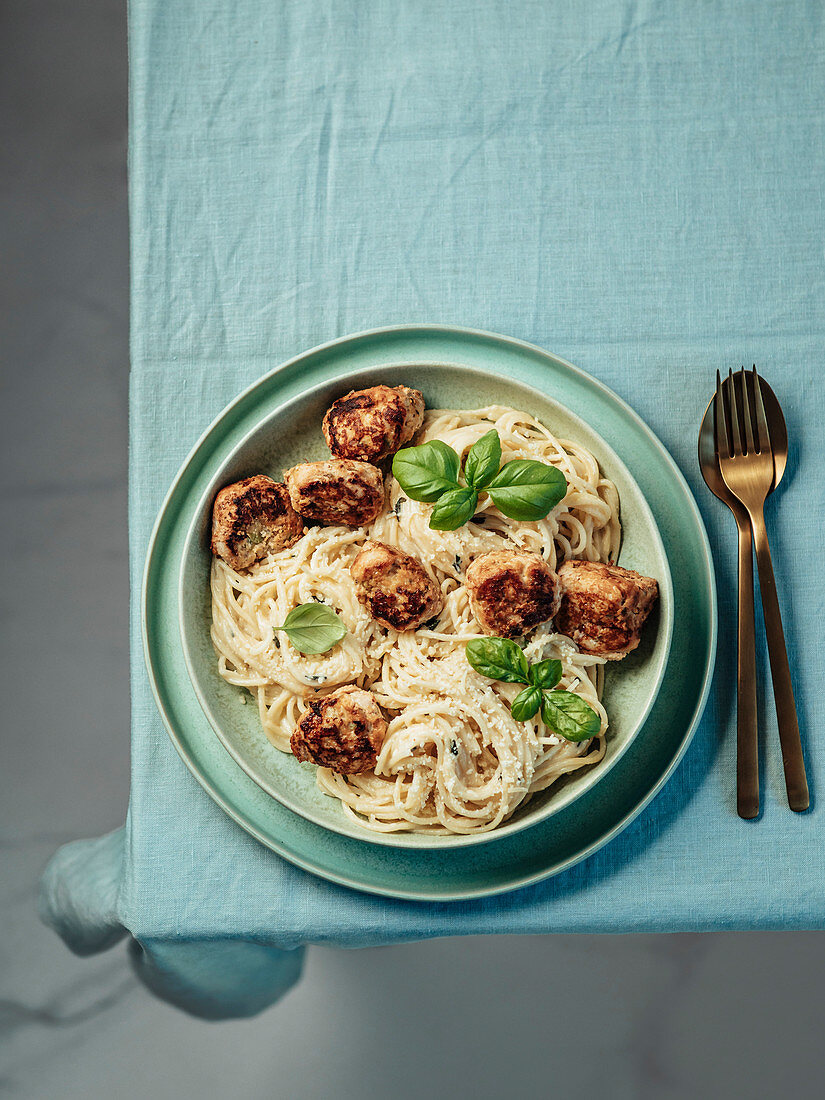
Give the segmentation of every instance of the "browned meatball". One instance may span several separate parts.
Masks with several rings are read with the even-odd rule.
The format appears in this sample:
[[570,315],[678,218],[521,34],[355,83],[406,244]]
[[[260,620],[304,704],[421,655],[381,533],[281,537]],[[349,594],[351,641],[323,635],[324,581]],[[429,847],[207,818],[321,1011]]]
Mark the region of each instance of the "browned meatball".
[[638,646],[641,628],[658,596],[658,581],[617,565],[571,560],[563,564],[558,573],[562,594],[561,604],[556,620],[556,629],[571,638],[583,651],[615,660],[621,659]]
[[360,551],[350,567],[350,572],[358,587],[359,600],[365,605],[377,622],[384,626],[400,631],[414,629],[440,612],[443,605],[440,589],[415,557],[376,541],[368,541]]
[[312,700],[291,737],[291,748],[297,759],[330,768],[341,774],[353,774],[373,770],[387,730],[387,724],[371,692],[349,685],[323,698]]
[[293,508],[285,485],[274,481],[266,475],[256,475],[225,487],[217,495],[213,508],[211,548],[213,553],[226,561],[237,570],[246,569],[268,553],[273,553],[289,547],[300,538],[303,532],[303,522]]
[[373,462],[392,454],[411,439],[422,424],[425,405],[420,391],[403,386],[393,387],[378,385],[367,389],[351,392],[334,402],[325,415],[322,428],[330,450],[335,457],[363,460]]
[[556,575],[540,555],[525,551],[501,550],[482,555],[473,561],[467,571],[466,582],[472,610],[483,632],[490,635],[513,638],[554,617],[558,607],[558,587]]
[[382,510],[384,502],[383,476],[378,468],[365,462],[352,460],[334,459],[301,464],[286,472],[285,479],[293,508],[310,524],[364,526],[375,520]]

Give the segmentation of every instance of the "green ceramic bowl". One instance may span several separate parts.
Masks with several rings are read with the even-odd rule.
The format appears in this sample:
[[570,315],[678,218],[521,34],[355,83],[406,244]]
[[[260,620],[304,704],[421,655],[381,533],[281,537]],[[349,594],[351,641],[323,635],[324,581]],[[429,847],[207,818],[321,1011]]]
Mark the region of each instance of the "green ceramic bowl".
[[[216,736],[241,768],[263,791],[295,813],[324,828],[368,843],[401,848],[442,850],[490,843],[530,827],[565,808],[606,777],[642,728],[662,684],[673,630],[673,589],[664,545],[645,497],[617,454],[585,421],[537,389],[477,368],[456,363],[428,364],[392,362],[318,384],[275,407],[262,408],[260,419],[230,450],[212,476],[192,514],[181,557],[178,594],[181,637],[186,666],[199,702]],[[270,746],[260,726],[256,708],[241,703],[244,693],[221,680],[210,638],[209,537],[212,501],[220,486],[261,471],[281,481],[283,470],[298,462],[329,457],[321,431],[321,418],[331,402],[349,390],[379,383],[412,385],[423,392],[428,408],[475,408],[494,403],[530,411],[558,436],[582,443],[595,454],[605,475],[616,483],[620,496],[623,534],[620,564],[659,579],[660,597],[637,652],[607,669],[604,700],[610,719],[606,757],[596,767],[578,772],[531,800],[495,832],[468,836],[431,836],[415,834],[378,834],[358,826],[344,815],[339,802],[318,790],[314,768]]]

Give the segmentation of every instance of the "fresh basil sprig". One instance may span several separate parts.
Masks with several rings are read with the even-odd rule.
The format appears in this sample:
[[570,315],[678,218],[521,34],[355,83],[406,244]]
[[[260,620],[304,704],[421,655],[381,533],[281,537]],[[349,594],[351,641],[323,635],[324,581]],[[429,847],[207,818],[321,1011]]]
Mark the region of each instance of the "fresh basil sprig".
[[601,726],[599,715],[583,698],[565,690],[554,690],[562,675],[562,666],[559,660],[551,659],[529,664],[523,650],[512,640],[499,637],[486,637],[469,641],[465,648],[467,660],[476,671],[485,676],[506,682],[522,683],[527,686],[511,701],[511,712],[514,719],[521,722],[532,718],[540,710],[545,725],[563,738],[576,742],[590,739],[598,734]]
[[477,440],[469,449],[463,468],[464,486],[459,482],[460,460],[458,454],[443,441],[433,440],[419,446],[400,449],[393,458],[393,474],[409,497],[417,501],[435,503],[429,525],[434,530],[454,530],[466,523],[475,512],[479,494],[485,490],[503,514],[520,521],[533,521],[543,518],[562,500],[568,489],[563,473],[553,466],[533,460],[513,460],[501,466],[501,442],[496,429],[491,429]]
[[495,429],[491,429],[477,440],[471,447],[467,455],[464,466],[464,476],[469,486],[476,490],[480,490],[486,487],[493,479],[498,472],[501,464],[502,447],[498,433]]
[[452,488],[441,495],[435,504],[430,517],[429,528],[436,530],[454,530],[466,523],[475,512],[478,498],[478,494],[473,490],[467,487],[460,486]]
[[517,721],[523,722],[534,716],[539,709],[542,699],[541,691],[538,687],[532,686],[526,688],[516,696],[511,705],[511,711],[513,718]]
[[293,646],[303,655],[313,655],[325,653],[344,638],[347,633],[347,629],[335,611],[325,603],[312,602],[296,606],[288,613],[284,622],[280,627],[274,627],[275,631],[284,630]]
[[506,463],[487,486],[486,490],[500,511],[509,517],[521,521],[535,521],[545,517],[565,496],[568,485],[563,474],[555,467],[537,461],[517,459]]
[[584,699],[572,692],[561,690],[555,690],[544,693],[541,712],[545,725],[564,738],[571,741],[581,741],[597,735],[601,725],[599,717]]
[[419,446],[400,449],[394,457],[392,467],[394,475],[411,499],[426,502],[433,502],[446,491],[456,488],[460,463],[459,457],[455,451],[442,441],[433,440]]
[[[508,682],[530,683],[528,662],[523,650],[514,640],[497,637],[485,637],[471,640],[467,643],[465,651],[468,660],[474,669],[481,674],[490,678]],[[560,663],[556,662],[559,666],[559,674],[554,682],[558,681],[561,671]]]

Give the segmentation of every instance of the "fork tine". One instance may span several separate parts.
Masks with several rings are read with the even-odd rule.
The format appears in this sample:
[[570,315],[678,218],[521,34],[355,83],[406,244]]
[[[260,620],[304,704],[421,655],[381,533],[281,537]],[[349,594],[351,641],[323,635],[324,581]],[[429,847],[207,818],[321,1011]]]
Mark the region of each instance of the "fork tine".
[[752,374],[754,389],[754,399],[758,440],[758,448],[760,453],[771,450],[771,444],[769,428],[761,388],[761,381],[754,364]]
[[747,377],[743,366],[738,374],[741,384],[746,453],[751,454],[756,451],[748,390],[747,383]]
[[723,398],[721,376],[718,369],[716,375],[716,390],[714,404],[714,419],[715,447],[717,459],[730,456],[729,436],[724,402]]
[[740,415],[739,411],[734,377],[731,370],[729,370],[728,385],[730,404],[731,437],[732,441],[732,456],[743,455],[743,449],[740,428]]

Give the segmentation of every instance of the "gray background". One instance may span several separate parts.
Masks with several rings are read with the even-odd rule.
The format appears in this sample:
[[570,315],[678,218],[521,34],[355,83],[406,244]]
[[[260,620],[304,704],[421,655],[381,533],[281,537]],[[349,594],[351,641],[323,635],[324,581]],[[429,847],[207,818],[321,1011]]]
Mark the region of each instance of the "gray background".
[[283,1002],[255,1020],[207,1025],[154,1000],[131,976],[122,944],[100,958],[76,960],[35,917],[36,878],[49,855],[62,841],[106,832],[123,822],[128,792],[127,550],[126,538],[127,265],[125,5],[118,0],[7,0],[0,8],[0,148],[3,164],[0,221],[0,410],[3,584],[0,594],[2,707],[0,968],[0,1093],[23,1097],[324,1097],[517,1096],[527,1091],[581,1097],[777,1097],[789,1091],[819,1093],[822,934],[815,933],[469,939],[354,952],[312,949],[303,981]]

